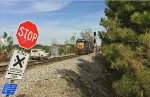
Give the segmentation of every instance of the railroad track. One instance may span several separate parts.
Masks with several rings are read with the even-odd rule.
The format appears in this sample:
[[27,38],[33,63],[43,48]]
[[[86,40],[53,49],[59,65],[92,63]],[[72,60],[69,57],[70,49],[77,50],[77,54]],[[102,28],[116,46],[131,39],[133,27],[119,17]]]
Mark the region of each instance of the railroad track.
[[[48,65],[50,63],[57,62],[67,59],[71,58],[78,57],[78,55],[72,54],[71,55],[67,55],[59,57],[56,57],[50,58],[46,60],[47,59],[43,60],[29,60],[28,65],[27,63],[27,68],[33,66],[31,67],[37,66]],[[7,70],[8,64],[4,64],[6,65],[0,65],[0,72],[3,72]]]

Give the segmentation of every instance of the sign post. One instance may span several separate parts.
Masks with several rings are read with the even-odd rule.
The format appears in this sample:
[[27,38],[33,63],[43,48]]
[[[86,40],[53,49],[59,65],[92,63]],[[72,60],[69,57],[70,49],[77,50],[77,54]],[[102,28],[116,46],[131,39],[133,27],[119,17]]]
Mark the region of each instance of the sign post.
[[[22,50],[23,51],[15,50],[13,54],[12,58],[9,64],[5,77],[6,79],[10,79],[10,83],[5,83],[5,84],[2,90],[2,94],[6,95],[6,97],[10,97],[9,96],[14,94],[16,90],[17,86],[17,84],[14,84],[14,81],[20,79],[22,79],[24,72],[24,71],[26,68],[27,63],[29,58],[29,54]],[[25,21],[27,22],[24,22],[20,24],[16,34],[17,39],[20,47],[24,49],[29,49],[33,47],[36,43],[38,38],[38,32],[37,28],[35,24],[29,21]]]

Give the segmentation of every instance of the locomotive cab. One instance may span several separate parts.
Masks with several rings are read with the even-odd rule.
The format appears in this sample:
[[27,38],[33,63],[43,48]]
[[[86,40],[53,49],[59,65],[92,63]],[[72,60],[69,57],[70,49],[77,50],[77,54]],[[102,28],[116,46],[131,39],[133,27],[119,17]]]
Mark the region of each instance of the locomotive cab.
[[89,49],[89,42],[84,39],[78,39],[76,42],[76,54],[88,54],[90,52]]

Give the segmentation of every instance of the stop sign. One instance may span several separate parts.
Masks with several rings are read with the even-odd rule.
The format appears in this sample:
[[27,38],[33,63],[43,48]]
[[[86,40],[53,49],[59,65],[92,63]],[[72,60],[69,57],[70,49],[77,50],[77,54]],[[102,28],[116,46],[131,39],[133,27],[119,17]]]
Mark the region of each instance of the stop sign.
[[38,36],[39,35],[38,32],[37,28],[35,24],[29,21],[25,21],[27,22],[24,22],[20,24],[16,34],[17,39],[19,43],[19,46],[26,49],[30,49],[31,48],[36,44]]

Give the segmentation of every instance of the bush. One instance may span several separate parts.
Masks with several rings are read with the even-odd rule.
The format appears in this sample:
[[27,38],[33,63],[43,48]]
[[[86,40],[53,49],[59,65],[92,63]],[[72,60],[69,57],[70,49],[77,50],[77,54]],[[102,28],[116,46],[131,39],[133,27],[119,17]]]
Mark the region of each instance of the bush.
[[121,80],[117,81],[116,80],[113,84],[113,87],[116,91],[117,94],[120,94],[120,96],[125,97],[144,97],[142,96],[143,92],[141,88],[140,87],[139,85],[138,87],[138,84],[134,78],[133,80],[133,76],[126,74],[122,76]]

